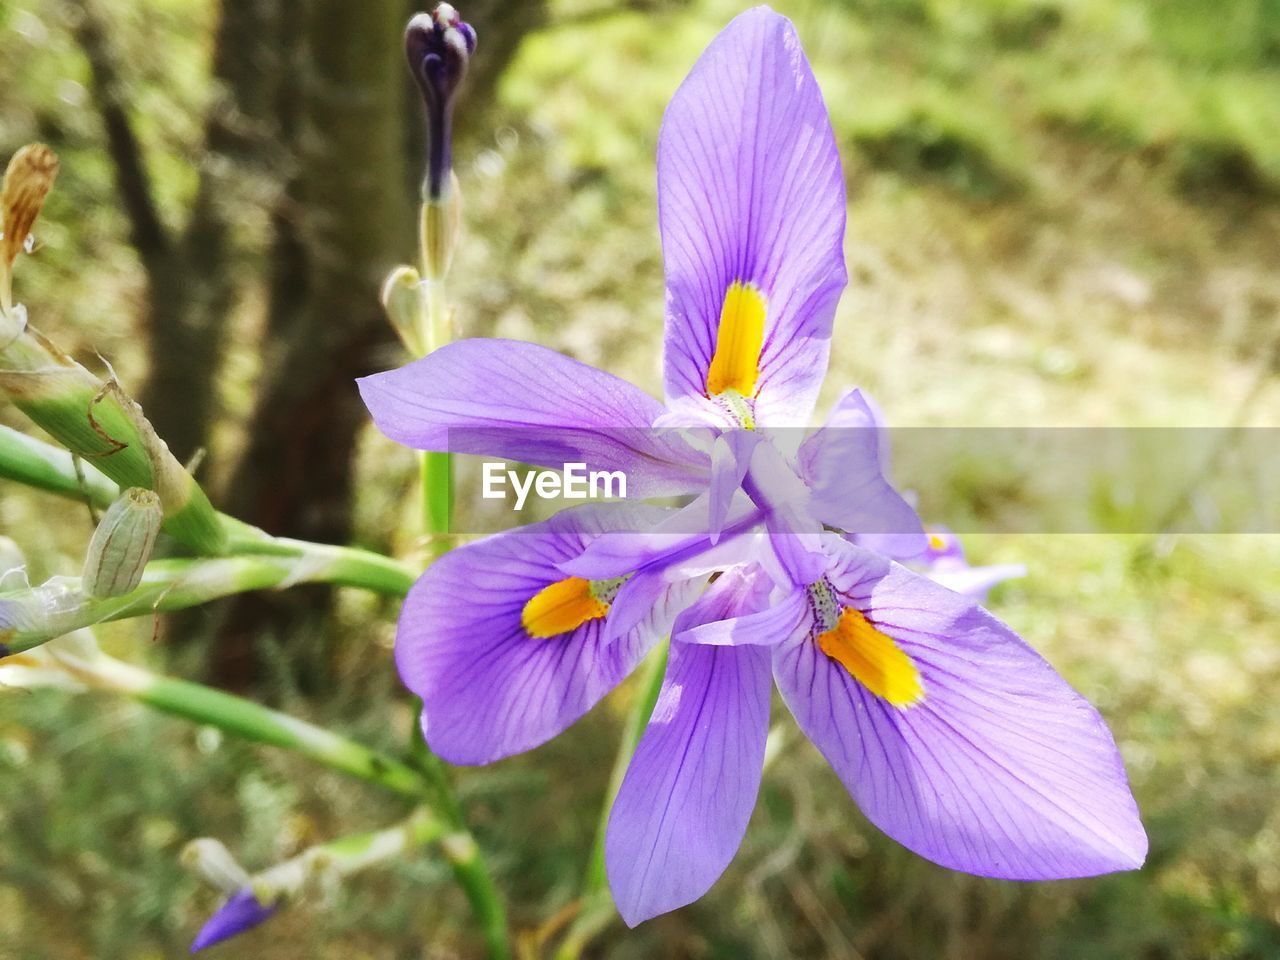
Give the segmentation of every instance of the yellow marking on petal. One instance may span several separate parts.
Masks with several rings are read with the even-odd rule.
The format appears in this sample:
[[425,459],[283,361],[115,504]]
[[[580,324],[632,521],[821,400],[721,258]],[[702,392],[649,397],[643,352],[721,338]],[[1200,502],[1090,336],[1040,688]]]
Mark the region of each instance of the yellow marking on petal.
[[839,663],[859,682],[874,694],[898,707],[910,707],[924,698],[924,691],[920,675],[914,663],[897,645],[894,640],[873,626],[859,610],[845,606],[835,627],[819,635],[817,641],[822,651],[829,657]]
[[706,384],[709,395],[717,395],[732,389],[748,399],[754,395],[760,371],[759,367],[763,341],[766,306],[765,296],[753,285],[734,280],[725,294],[717,333],[716,348],[708,371]]
[[609,603],[594,595],[591,581],[576,577],[568,577],[545,587],[529,599],[522,611],[522,624],[531,637],[545,638],[571,632],[590,620],[604,617],[609,609]]
[[928,536],[928,543],[930,548],[935,551],[941,552],[948,548],[948,541],[941,535],[937,533],[930,533]]

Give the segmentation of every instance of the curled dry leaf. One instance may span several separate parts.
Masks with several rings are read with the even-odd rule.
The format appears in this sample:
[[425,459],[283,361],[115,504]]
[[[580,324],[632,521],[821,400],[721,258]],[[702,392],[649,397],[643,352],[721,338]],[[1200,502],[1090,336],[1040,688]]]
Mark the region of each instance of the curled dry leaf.
[[6,266],[11,265],[24,245],[50,191],[58,170],[59,162],[52,150],[43,144],[30,144],[17,151],[11,159],[5,174],[0,199],[0,208],[3,214],[3,237],[0,241],[0,261]]

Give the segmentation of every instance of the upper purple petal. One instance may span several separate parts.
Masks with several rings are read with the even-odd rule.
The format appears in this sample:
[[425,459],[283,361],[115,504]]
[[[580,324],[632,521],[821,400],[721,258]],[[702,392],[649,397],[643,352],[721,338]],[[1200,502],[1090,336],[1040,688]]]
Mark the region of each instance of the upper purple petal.
[[762,772],[770,701],[769,651],[758,647],[716,647],[673,643],[666,677],[647,729],[637,748],[612,809],[606,839],[606,862],[610,887],[620,915],[629,926],[684,905],[702,896],[722,873],[738,849],[754,806]]
[[847,280],[842,251],[846,211],[843,178],[835,142],[822,96],[790,21],[762,6],[736,17],[709,46],[671,100],[664,117],[658,148],[659,216],[666,274],[665,388],[669,402],[704,394],[725,294],[734,281],[755,284],[766,298],[767,308],[755,413],[759,422],[772,425],[806,425],[826,370],[835,305]]
[[828,576],[843,603],[860,610],[875,628],[891,638],[918,668],[924,693],[916,704],[898,708],[871,693],[840,664],[826,656],[810,633],[798,633],[775,649],[774,670],[779,689],[803,731],[818,746],[870,820],[905,846],[941,865],[983,876],[1027,880],[1089,876],[1141,866],[1148,845],[1116,746],[1101,716],[1019,637],[969,599],[869,552],[837,539]]
[[539,590],[566,577],[558,565],[601,538],[624,538],[667,513],[659,508],[636,504],[593,504],[566,510],[546,522],[505,532],[451,551],[433,563],[407,596],[400,618],[395,651],[397,666],[405,685],[423,700],[423,728],[428,745],[450,763],[483,764],[536,747],[563,731],[617,685],[669,629],[676,614],[696,595],[697,584],[663,584],[632,627],[614,643],[606,640],[607,618],[589,620],[570,633],[549,637],[530,637],[521,623],[524,606]]
[[762,439],[758,433],[734,429],[715,437],[711,457],[708,509],[708,532],[712,545],[717,542],[722,532],[734,498],[740,487],[749,465],[753,448]]
[[495,456],[540,466],[562,468],[566,463],[583,462],[592,470],[622,470],[628,477],[627,493],[635,498],[693,493],[706,487],[708,462],[705,454],[697,454],[673,432],[649,429],[664,408],[657,401],[630,383],[534,343],[495,339],[467,339],[450,344],[407,366],[357,380],[360,392],[378,427],[391,439],[418,449]]
[[886,479],[884,434],[873,407],[859,390],[854,389],[841,396],[825,424],[802,443],[798,458],[800,473],[812,491],[810,510],[821,521],[858,537],[858,543],[899,560],[919,555],[927,548],[927,538],[916,512]]

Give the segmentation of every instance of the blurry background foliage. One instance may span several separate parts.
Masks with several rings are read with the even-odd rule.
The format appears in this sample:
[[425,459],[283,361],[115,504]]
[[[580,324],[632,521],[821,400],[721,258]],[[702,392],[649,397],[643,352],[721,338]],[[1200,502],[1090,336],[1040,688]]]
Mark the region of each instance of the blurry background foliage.
[[[779,0],[798,28],[827,97],[847,170],[851,285],[840,305],[826,403],[853,382],[871,391],[894,425],[1280,425],[1280,0]],[[202,474],[223,504],[276,532],[397,548],[414,458],[367,431],[350,377],[399,362],[377,313],[377,281],[413,250],[411,220],[421,131],[398,45],[409,7],[389,0],[9,0],[0,7],[0,157],[38,137],[59,151],[64,168],[17,285],[35,323],[87,362],[106,356],[182,455],[208,447]],[[1121,743],[1153,843],[1142,873],[1026,887],[954,875],[915,858],[871,830],[812,748],[789,750],[767,778],[744,848],[722,882],[700,903],[629,933],[615,925],[592,950],[607,957],[1267,958],[1280,955],[1280,537],[971,536],[971,560],[1027,563],[1030,576],[997,592],[993,605],[1104,711]],[[663,106],[697,54],[740,5],[732,2],[480,2],[462,8],[482,38],[456,153],[466,206],[454,288],[463,334],[533,338],[658,389],[662,300],[652,157]],[[385,823],[397,806],[282,754],[250,748],[115,701],[11,691],[0,695],[0,958],[177,957],[214,901],[175,867],[176,852],[194,835],[222,836],[255,869],[324,836]],[[396,750],[412,721],[389,658],[393,610],[363,595],[305,594],[302,601],[233,604],[167,625],[158,644],[142,622],[101,631],[114,649],[229,685]],[[489,769],[459,772],[461,789],[522,927],[537,925],[574,897],[628,690],[551,745]],[[292,910],[212,957],[402,958],[472,956],[465,907],[440,864],[429,858],[353,882],[333,902]],[[0,527],[29,553],[32,580],[76,570],[91,529],[84,510],[6,485],[0,496]],[[990,490],[959,467],[954,508],[973,516]]]

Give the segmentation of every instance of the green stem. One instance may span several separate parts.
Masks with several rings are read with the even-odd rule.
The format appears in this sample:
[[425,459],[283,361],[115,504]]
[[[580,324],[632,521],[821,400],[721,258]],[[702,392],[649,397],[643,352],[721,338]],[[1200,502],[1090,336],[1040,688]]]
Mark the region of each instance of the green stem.
[[[420,288],[421,296],[420,339],[429,353],[446,344],[449,338],[447,319],[448,310],[442,264],[438,250],[433,254],[433,247],[444,243],[444,225],[439,204],[428,203],[423,204],[421,244],[425,279]],[[427,451],[420,454],[420,473],[423,513],[423,529],[426,536],[429,556],[434,560],[449,549],[446,536],[451,530],[453,500],[451,455],[444,452]]]
[[[393,596],[405,596],[417,576],[413,568],[377,553],[356,548],[318,544],[293,539],[272,537],[255,527],[220,513],[215,515],[221,528],[220,540],[229,554],[248,556],[267,556],[294,560],[293,570],[310,572],[305,578],[367,589]],[[105,509],[118,495],[118,487],[91,464],[82,461],[84,484],[77,475],[71,455],[64,450],[0,425],[0,476],[42,490],[75,499],[88,499],[94,506]]]
[[[167,559],[150,562],[137,589],[115,597],[94,597],[84,593],[77,578],[57,577],[40,586],[0,593],[0,640],[10,653],[18,653],[78,629],[106,622],[186,609],[234,594],[263,589],[282,589],[304,582],[353,583],[361,579],[367,586],[372,568],[350,558],[346,551],[335,548],[330,552],[318,548],[298,556],[239,556],[203,559]],[[393,569],[382,584],[391,593],[406,585],[389,579],[401,574]],[[358,568],[353,571],[343,566],[350,562]]]
[[77,475],[73,456],[65,450],[26,435],[9,427],[0,425],[0,476],[28,486],[78,500],[87,500],[95,507],[105,510],[119,495],[119,487],[89,463],[82,461],[83,485]]
[[223,514],[219,514],[227,531],[228,548],[231,553],[244,556],[270,556],[295,559],[297,569],[313,571],[308,579],[365,589],[395,597],[404,597],[417,579],[418,572],[408,565],[378,553],[359,548],[316,543],[289,538],[273,537],[261,530]]
[[452,483],[452,462],[450,453],[424,452],[420,454],[420,477],[422,488],[423,516],[423,526],[429,556],[434,560],[449,550],[448,535],[451,529],[453,496]]
[[319,845],[319,849],[332,859],[339,873],[346,876],[405,853],[412,849],[443,838],[447,833],[447,828],[428,806],[417,808],[404,822],[387,829],[338,838]]
[[[442,761],[431,752],[422,735],[420,706],[415,722],[410,755],[431,784],[438,805],[453,831],[442,842],[442,847],[451,864],[455,879],[466,895],[480,927],[490,958],[505,960],[512,955],[504,904],[449,782],[448,773]],[[420,285],[418,338],[428,353],[448,341],[447,307],[443,275],[446,260],[443,247],[447,225],[438,207],[427,202],[422,209],[420,243],[424,274],[428,279]],[[420,482],[423,530],[430,559],[436,559],[449,550],[453,503],[452,460],[447,452],[423,452],[420,456]]]
[[90,688],[124,695],[159,710],[199,723],[211,725],[243,739],[291,750],[322,765],[418,801],[429,789],[420,774],[401,762],[329,730],[263,706],[246,699],[196,683],[153,673],[103,654],[84,658],[69,656],[57,658],[70,674]]
[[442,848],[452,867],[456,880],[466,895],[480,926],[490,958],[506,958],[511,955],[505,912],[501,896],[483,859],[477,844],[467,828],[463,812],[449,781],[446,765],[428,748],[422,733],[420,704],[411,741],[410,756],[415,767],[430,784],[436,808],[450,826],[450,835],[443,840]]

